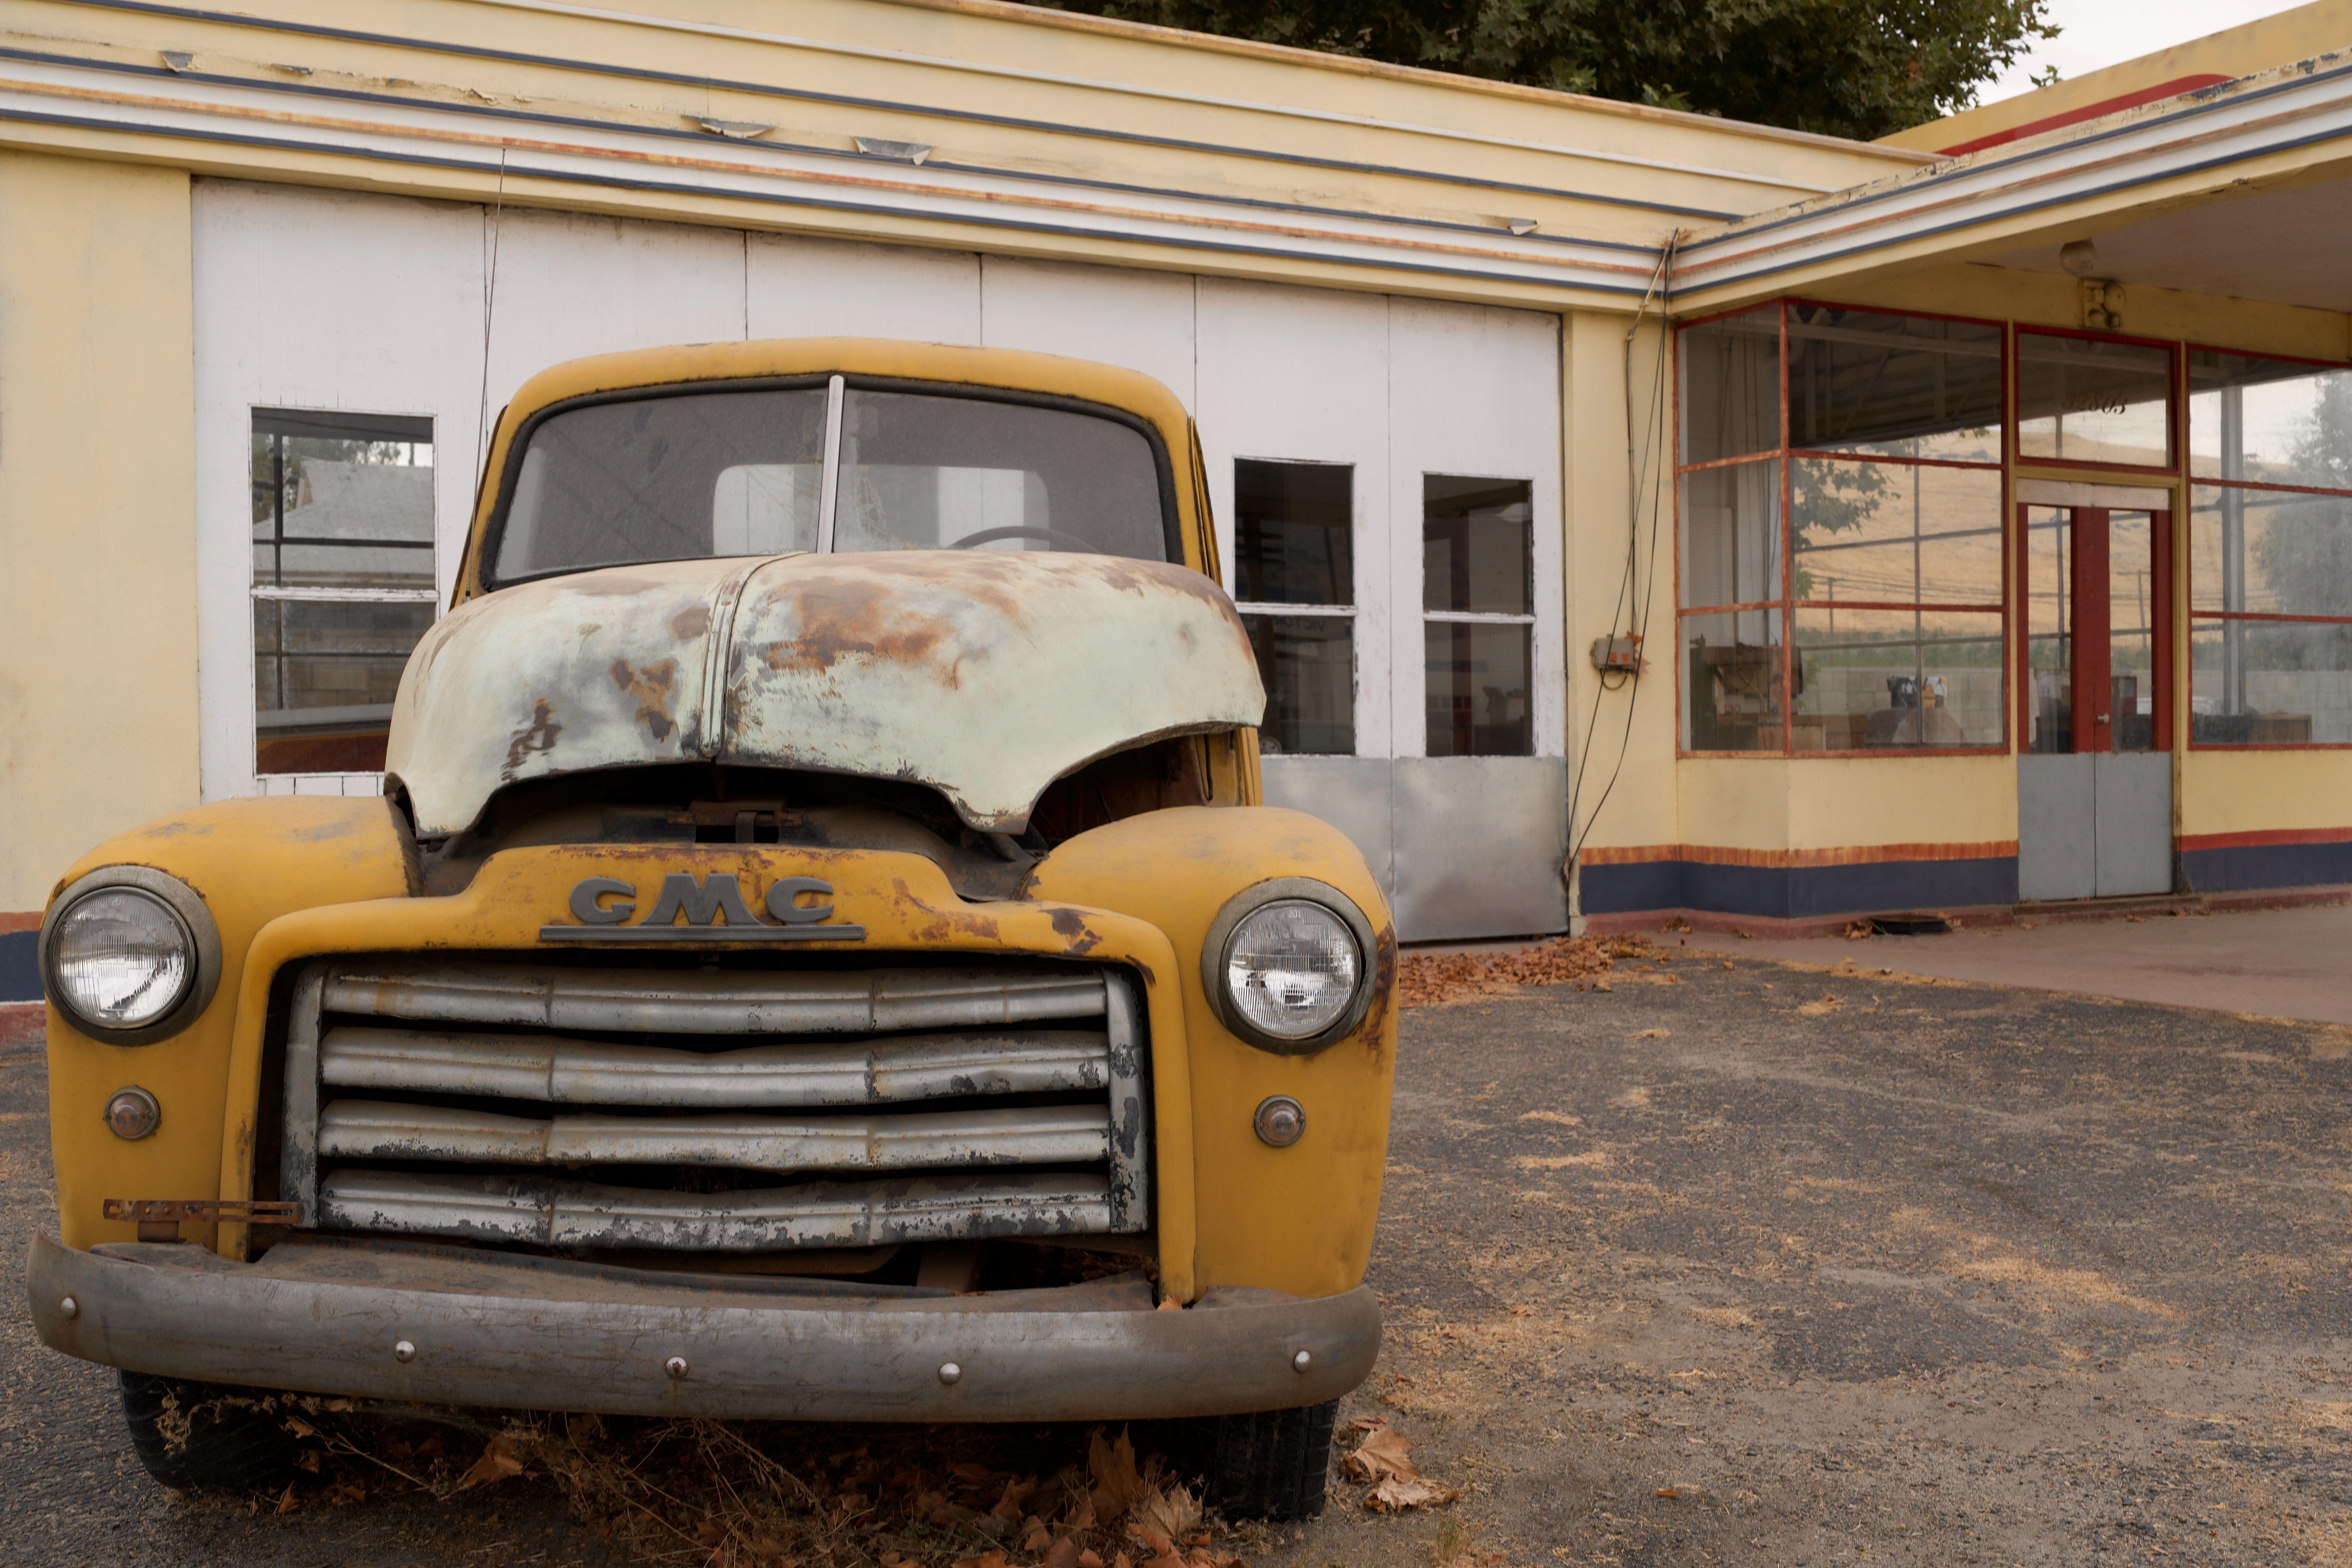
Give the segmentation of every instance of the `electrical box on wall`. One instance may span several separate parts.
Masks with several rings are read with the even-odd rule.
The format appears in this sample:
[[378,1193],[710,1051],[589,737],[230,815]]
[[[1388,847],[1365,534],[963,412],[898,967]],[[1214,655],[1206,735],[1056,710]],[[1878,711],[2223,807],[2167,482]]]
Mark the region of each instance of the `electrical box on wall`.
[[1602,672],[1638,673],[1643,664],[1641,654],[1642,637],[1638,633],[1596,638],[1591,646],[1591,659],[1596,670]]

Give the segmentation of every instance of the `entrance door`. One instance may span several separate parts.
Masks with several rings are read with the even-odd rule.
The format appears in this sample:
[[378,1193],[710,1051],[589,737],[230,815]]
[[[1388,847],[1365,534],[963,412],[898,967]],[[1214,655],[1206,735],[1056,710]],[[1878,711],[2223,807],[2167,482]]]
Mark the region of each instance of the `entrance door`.
[[2168,892],[2173,888],[2170,745],[2169,511],[2100,505],[2021,505],[2026,563],[2026,632],[2022,677],[2024,738],[2020,763],[2020,897],[2032,901]]

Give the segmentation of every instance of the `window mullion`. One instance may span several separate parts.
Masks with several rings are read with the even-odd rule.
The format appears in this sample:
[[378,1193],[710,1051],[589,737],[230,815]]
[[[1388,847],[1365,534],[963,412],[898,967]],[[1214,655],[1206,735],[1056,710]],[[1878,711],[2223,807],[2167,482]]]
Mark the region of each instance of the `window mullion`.
[[816,552],[828,553],[834,551],[844,421],[845,378],[835,374],[828,380],[824,450],[817,524]]

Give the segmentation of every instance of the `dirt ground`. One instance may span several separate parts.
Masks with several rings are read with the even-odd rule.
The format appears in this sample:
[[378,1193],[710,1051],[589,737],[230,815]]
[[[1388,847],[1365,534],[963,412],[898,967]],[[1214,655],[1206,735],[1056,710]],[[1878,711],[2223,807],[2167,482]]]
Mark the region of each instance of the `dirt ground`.
[[[2352,1030],[1874,973],[1861,942],[1853,966],[1829,973],[1677,948],[1664,964],[1620,963],[1606,991],[1546,985],[1405,1014],[1394,1134],[1372,1275],[1389,1321],[1381,1364],[1341,1416],[1381,1415],[1412,1442],[1423,1473],[1465,1493],[1437,1511],[1374,1515],[1336,1473],[1328,1514],[1306,1528],[1220,1535],[1217,1545],[1268,1568],[1693,1564],[2352,1563],[2352,1288],[2346,1280]],[[533,1472],[444,1501],[384,1483],[360,1500],[186,1500],[152,1487],[126,1449],[107,1373],[46,1352],[16,1309],[0,1317],[0,1558],[36,1563],[600,1564],[625,1560]],[[18,1237],[48,1221],[41,1064],[23,1052],[0,1058],[0,1219]],[[1046,1469],[1084,1457],[1084,1433],[901,1435],[945,1459]]]

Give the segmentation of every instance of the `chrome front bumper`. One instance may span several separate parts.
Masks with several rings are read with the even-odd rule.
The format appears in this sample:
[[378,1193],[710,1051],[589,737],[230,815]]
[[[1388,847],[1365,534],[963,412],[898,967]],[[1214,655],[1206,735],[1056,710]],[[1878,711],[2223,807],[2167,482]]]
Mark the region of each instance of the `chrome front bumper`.
[[1138,1274],[1059,1289],[958,1296],[834,1285],[827,1281],[655,1273],[434,1246],[282,1243],[255,1265],[231,1262],[193,1245],[111,1244],[84,1252],[36,1235],[26,1271],[32,1317],[44,1343],[81,1359],[153,1374],[362,1398],[493,1407],[751,1418],[906,1422],[1149,1419],[1297,1407],[1339,1398],[1370,1374],[1380,1340],[1380,1312],[1368,1287],[1321,1299],[1246,1288],[1213,1289],[1187,1310],[1154,1310],[1150,1288]]

